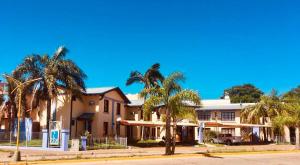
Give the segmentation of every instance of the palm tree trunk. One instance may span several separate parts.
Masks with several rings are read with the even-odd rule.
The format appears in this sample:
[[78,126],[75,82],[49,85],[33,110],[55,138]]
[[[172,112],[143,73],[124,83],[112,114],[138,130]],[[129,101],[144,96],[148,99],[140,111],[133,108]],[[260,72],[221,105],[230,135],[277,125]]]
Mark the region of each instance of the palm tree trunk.
[[173,131],[172,144],[172,148],[171,153],[174,154],[175,154],[176,141],[177,127],[177,123],[175,119],[172,120],[174,120],[173,123]]
[[49,134],[49,128],[50,130],[49,126],[51,117],[51,99],[49,99],[51,98],[47,99],[47,115],[46,128],[48,131]]
[[[268,141],[266,132],[266,128],[264,126],[263,129],[264,142],[267,142]],[[263,121],[263,125],[265,125],[265,118],[263,116],[262,121]]]
[[165,144],[166,146],[165,151],[165,155],[170,155],[172,154],[171,149],[171,120],[170,111],[167,107],[166,112],[166,133]]
[[296,149],[300,149],[300,127],[298,127],[300,126],[296,127],[295,133],[296,135]]

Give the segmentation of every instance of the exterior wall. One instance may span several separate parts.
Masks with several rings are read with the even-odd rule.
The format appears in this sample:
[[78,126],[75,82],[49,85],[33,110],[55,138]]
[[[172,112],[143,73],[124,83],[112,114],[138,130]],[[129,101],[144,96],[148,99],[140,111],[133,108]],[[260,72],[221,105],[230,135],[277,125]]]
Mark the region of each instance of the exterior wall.
[[[108,136],[113,136],[116,134],[117,118],[124,119],[125,115],[125,104],[123,98],[119,94],[119,93],[115,91],[107,92],[103,97],[99,95],[83,95],[82,100],[78,99],[75,101],[73,101],[73,107],[72,118],[74,121],[72,127],[72,138],[78,137],[83,134],[84,134],[85,130],[85,121],[79,120],[75,120],[84,113],[94,113],[94,116],[91,122],[91,133],[93,137],[105,137],[104,132],[104,122],[108,122]],[[62,124],[64,129],[69,129],[70,125],[70,112],[71,104],[69,96],[62,96],[58,104],[57,113],[57,118],[59,121],[62,117]],[[104,100],[109,100],[109,108],[108,112],[104,112]],[[120,130],[120,136],[125,138],[125,127],[121,125]],[[117,103],[121,103],[120,115],[117,115]]]
[[[91,124],[91,132],[92,136],[97,138],[104,137],[104,128],[103,123],[108,121],[108,136],[115,136],[116,132],[117,121],[121,119],[125,119],[126,113],[125,108],[125,104],[124,100],[121,96],[116,90],[112,90],[103,96],[97,95],[82,95],[82,99],[77,99],[72,102],[72,106],[73,108],[72,113],[72,117],[73,123],[71,127],[71,137],[73,138],[78,137],[85,132],[85,122],[81,120],[77,120],[78,117],[84,113],[94,113]],[[70,129],[71,101],[71,94],[63,93],[59,95],[58,94],[57,98],[52,100],[52,106],[55,106],[56,101],[56,120],[61,121],[62,129]],[[34,121],[38,121],[42,128],[46,128],[47,108],[46,102],[42,102],[37,108],[32,111],[31,116]],[[126,137],[126,131],[125,126],[120,126],[120,137]],[[109,100],[109,112],[104,112],[104,100]],[[117,103],[120,103],[120,115],[117,115]]]
[[[210,112],[211,114],[211,116],[209,120],[200,120],[200,119],[199,115],[200,111],[206,111],[204,110],[200,110],[197,112],[198,114],[199,123],[204,122],[215,122],[223,124],[224,123],[230,123],[239,124],[241,123],[240,114],[241,111],[239,110],[208,110],[205,112]],[[240,128],[228,127],[205,127],[208,128],[212,131],[221,132],[222,132],[222,128],[223,129],[229,128],[234,129],[234,133],[233,136],[241,136],[241,130]],[[233,121],[224,121],[221,116],[222,112],[234,112],[235,116],[235,117]],[[196,133],[198,134],[198,129]],[[194,136],[197,137],[197,135]]]
[[[154,140],[161,141],[165,135],[166,131],[164,126],[144,126],[144,131],[145,129],[144,134],[146,134],[148,128],[149,132],[149,135],[151,136],[147,136],[144,138],[150,138]],[[139,106],[127,106],[126,109],[126,120],[139,121],[143,121],[142,117],[141,113],[142,115],[141,107]],[[165,113],[165,109],[163,108],[159,108],[151,113],[150,115],[150,119],[149,121],[153,122],[157,122],[162,121],[163,118],[162,117]],[[143,126],[129,126],[127,127],[131,127],[133,135],[130,137],[132,141],[133,140],[141,140],[141,134],[143,127]],[[191,129],[193,133],[191,139],[196,139],[196,135],[193,127],[186,128],[190,131]],[[180,137],[178,137],[178,142],[180,141]],[[171,134],[173,134],[172,129],[171,130]],[[182,126],[178,126],[177,128],[181,127]]]

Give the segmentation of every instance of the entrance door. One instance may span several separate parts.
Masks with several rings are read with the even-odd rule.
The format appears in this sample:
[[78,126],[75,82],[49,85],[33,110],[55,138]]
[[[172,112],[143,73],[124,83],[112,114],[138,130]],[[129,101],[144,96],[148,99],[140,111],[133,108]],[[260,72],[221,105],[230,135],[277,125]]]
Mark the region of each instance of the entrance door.
[[290,142],[291,144],[295,144],[296,140],[296,138],[295,127],[291,127],[289,128],[290,132],[289,130],[290,134]]
[[85,130],[88,131],[91,135],[92,131],[92,121],[86,120],[85,123]]

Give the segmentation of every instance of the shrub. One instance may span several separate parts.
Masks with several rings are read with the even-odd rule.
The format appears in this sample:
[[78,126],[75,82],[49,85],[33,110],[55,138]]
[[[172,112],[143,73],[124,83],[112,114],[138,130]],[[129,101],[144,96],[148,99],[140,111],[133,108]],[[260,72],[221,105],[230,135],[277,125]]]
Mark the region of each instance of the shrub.
[[204,142],[209,142],[209,140],[213,138],[217,138],[217,133],[215,131],[207,130],[205,131],[204,132]]

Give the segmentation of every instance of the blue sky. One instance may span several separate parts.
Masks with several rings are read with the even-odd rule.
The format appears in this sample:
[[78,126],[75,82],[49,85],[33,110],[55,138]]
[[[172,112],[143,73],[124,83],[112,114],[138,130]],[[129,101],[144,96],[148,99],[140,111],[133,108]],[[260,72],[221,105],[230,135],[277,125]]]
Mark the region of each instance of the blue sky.
[[222,94],[224,89],[234,85],[246,83],[252,83],[267,93],[273,88],[283,92],[300,84],[299,72],[300,50],[300,19],[299,2],[295,1],[263,0],[226,0],[164,1],[160,0],[142,1],[106,0],[59,1],[53,0],[49,1],[31,0],[24,1],[2,0],[0,4],[0,56],[1,60],[0,73],[10,73],[22,60],[27,55],[33,53],[52,54],[59,45],[65,45],[70,51],[67,57],[74,60],[88,74],[87,87],[118,86],[127,93],[134,93],[140,91],[141,85],[125,86],[126,80],[131,70],[139,70],[143,72],[155,62],[161,63],[161,70],[166,76],[174,71],[181,71],[186,75],[187,79],[184,85],[186,88],[198,90],[203,98],[217,98]]

